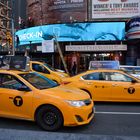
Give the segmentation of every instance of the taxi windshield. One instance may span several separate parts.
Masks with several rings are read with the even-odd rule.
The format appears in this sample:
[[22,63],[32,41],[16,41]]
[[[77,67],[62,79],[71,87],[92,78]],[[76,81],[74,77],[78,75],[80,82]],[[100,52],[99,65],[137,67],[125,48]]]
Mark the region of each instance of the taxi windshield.
[[23,74],[19,74],[19,75],[31,84],[38,89],[41,89],[39,90],[44,89],[52,88],[57,86],[59,85],[55,82],[37,73],[25,73]]
[[53,71],[55,71],[57,70],[50,65],[45,63],[44,65],[48,68]]

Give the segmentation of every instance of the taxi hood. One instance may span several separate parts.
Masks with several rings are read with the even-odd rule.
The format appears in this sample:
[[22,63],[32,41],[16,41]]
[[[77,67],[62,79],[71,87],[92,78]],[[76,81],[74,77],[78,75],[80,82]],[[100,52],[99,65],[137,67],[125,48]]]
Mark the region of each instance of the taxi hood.
[[52,88],[45,90],[46,92],[44,93],[48,93],[52,96],[55,96],[57,99],[57,97],[59,98],[63,98],[65,100],[83,100],[88,99],[91,97],[88,95],[89,94],[79,89],[75,88],[70,88],[66,86],[62,86],[64,85]]

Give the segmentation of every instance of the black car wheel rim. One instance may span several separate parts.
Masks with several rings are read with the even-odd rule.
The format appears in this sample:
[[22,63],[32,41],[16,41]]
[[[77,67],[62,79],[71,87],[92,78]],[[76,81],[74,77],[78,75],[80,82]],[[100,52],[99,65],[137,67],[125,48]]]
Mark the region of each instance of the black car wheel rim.
[[51,112],[46,112],[48,113],[44,114],[43,119],[46,124],[50,126],[55,124],[57,121],[57,117],[55,113]]

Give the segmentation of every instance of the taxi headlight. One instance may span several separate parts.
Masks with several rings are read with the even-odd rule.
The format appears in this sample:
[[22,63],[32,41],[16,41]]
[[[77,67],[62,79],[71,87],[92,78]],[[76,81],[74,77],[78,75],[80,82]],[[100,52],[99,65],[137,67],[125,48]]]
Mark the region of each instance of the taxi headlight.
[[72,106],[76,107],[80,107],[85,106],[85,105],[84,101],[76,101],[70,100],[66,100],[66,102],[70,104]]

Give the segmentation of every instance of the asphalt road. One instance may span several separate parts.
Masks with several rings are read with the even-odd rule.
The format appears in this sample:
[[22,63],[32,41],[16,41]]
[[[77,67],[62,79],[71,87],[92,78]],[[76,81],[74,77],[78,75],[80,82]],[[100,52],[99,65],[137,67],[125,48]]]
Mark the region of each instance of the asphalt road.
[[[140,136],[140,103],[95,103],[96,111],[95,117],[90,124],[84,126],[72,127],[64,127],[57,132],[59,133],[71,133],[75,134],[76,133],[83,134],[102,135],[124,136]],[[0,118],[0,129],[4,129],[23,130],[27,130],[39,131],[37,132],[44,131],[36,125],[36,123],[27,121],[16,120],[10,119]]]

